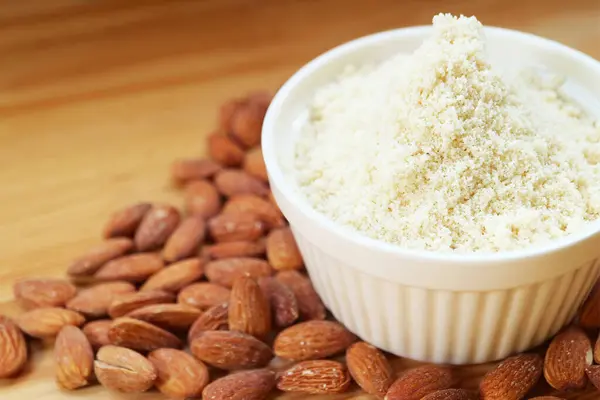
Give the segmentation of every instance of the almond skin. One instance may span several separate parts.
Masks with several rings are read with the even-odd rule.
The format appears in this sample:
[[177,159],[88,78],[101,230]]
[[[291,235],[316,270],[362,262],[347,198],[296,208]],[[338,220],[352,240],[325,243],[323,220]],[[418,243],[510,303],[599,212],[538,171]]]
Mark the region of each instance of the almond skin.
[[201,310],[205,310],[213,306],[221,304],[228,301],[230,296],[231,291],[228,289],[222,286],[207,282],[198,282],[190,285],[182,289],[179,293],[177,298],[179,303],[189,305],[197,308]]
[[266,250],[266,243],[263,239],[255,241],[237,241],[217,243],[213,245],[204,246],[202,250],[203,255],[210,259],[218,259],[240,257],[259,257],[265,254]]
[[108,332],[112,324],[112,320],[106,319],[101,320],[91,321],[84,326],[82,330],[88,339],[93,349],[97,350],[103,346],[111,344],[108,336]]
[[138,227],[144,216],[153,206],[149,203],[143,202],[141,203],[136,203],[119,210],[111,215],[104,228],[103,235],[105,238],[124,237],[133,238]]
[[51,307],[47,308],[38,308],[22,314],[17,318],[17,324],[21,330],[30,336],[38,338],[47,338],[56,336],[64,326],[69,325],[80,327],[85,321],[84,316],[79,313],[74,311],[56,307]]
[[14,284],[13,289],[14,295],[16,300],[20,306],[27,310],[44,307],[62,307],[77,294],[77,289],[69,281],[58,279],[40,278],[38,279],[24,279],[20,280]]
[[139,353],[127,348],[109,345],[103,347],[98,351],[94,365],[95,374],[99,382],[105,387],[111,390],[124,393],[136,393],[146,391],[152,387],[157,377],[157,371],[153,364]]
[[240,277],[234,282],[229,301],[229,313],[228,317],[229,323],[229,329],[242,332],[264,340],[271,329],[271,314],[270,305],[257,282],[253,279],[248,277]]
[[133,249],[133,242],[127,238],[114,238],[109,239],[89,250],[82,256],[73,261],[66,271],[70,276],[77,277],[91,276],[99,270],[103,265],[112,260],[121,257]]
[[486,374],[480,384],[480,395],[483,400],[516,400],[521,399],[535,386],[542,374],[543,364],[541,357],[536,354],[522,354],[508,358],[500,363],[497,367]]
[[284,371],[278,376],[277,383],[277,388],[283,391],[298,392],[310,394],[321,394],[340,393],[344,392],[349,388],[351,381],[347,370],[345,366],[339,362],[328,360],[310,360],[301,362]]
[[208,149],[210,157],[216,162],[226,167],[238,167],[243,163],[244,155],[243,149],[232,140],[224,135],[214,134],[208,137]]
[[267,345],[252,336],[240,332],[228,331],[204,331],[192,340],[190,348],[193,355],[204,362],[219,369],[230,370],[258,368],[266,366],[272,358],[272,351]]
[[249,194],[241,194],[231,197],[225,204],[223,210],[223,214],[232,213],[250,212],[257,215],[266,223],[269,228],[280,228],[287,225],[283,216],[277,207],[272,203],[259,195]]
[[140,224],[136,232],[134,239],[135,246],[138,251],[143,252],[157,250],[163,246],[179,224],[180,220],[180,214],[177,209],[169,205],[154,205],[145,215]]
[[586,334],[581,329],[574,327],[570,327],[553,338],[545,355],[544,366],[544,376],[549,385],[560,391],[579,389],[585,387],[587,380],[585,372],[586,367],[592,364],[593,358],[592,346]]
[[188,342],[190,342],[202,333],[206,331],[229,330],[228,319],[228,303],[224,303],[222,304],[213,306],[204,312],[192,325],[188,333]]
[[219,117],[218,119],[220,131],[223,133],[228,134],[232,131],[232,127],[233,117],[238,108],[246,104],[248,100],[235,98],[225,101],[219,109]]
[[267,262],[261,259],[248,257],[240,257],[234,258],[215,260],[207,263],[205,267],[205,272],[206,276],[210,282],[231,288],[235,280],[240,277],[245,276],[251,277],[257,279],[261,277],[272,275],[272,268]]
[[384,397],[394,380],[394,376],[392,368],[382,352],[373,346],[365,342],[357,342],[350,346],[346,353],[346,361],[350,374],[360,387],[366,392],[380,398]]
[[420,400],[425,396],[439,390],[448,389],[457,382],[450,368],[432,365],[425,365],[427,366],[418,367],[408,371],[402,375],[392,384],[385,397],[385,400]]
[[181,348],[181,341],[171,333],[158,327],[144,321],[126,317],[115,319],[108,333],[108,337],[112,345],[125,347],[140,351],[152,351],[161,348]]
[[[432,393],[422,398],[421,400],[477,400],[478,398],[477,394],[473,392],[463,389],[444,389]],[[547,399],[551,399],[550,397]]]
[[589,380],[594,386],[596,389],[600,390],[600,366],[596,365],[591,365],[587,367],[586,368],[586,374]]
[[27,362],[28,356],[27,344],[23,335],[19,328],[12,320],[7,317],[0,315],[0,379],[15,377],[24,367]]
[[210,178],[222,169],[221,165],[212,160],[197,158],[190,158],[188,159],[180,159],[175,161],[171,166],[171,177],[173,182],[177,185],[182,185],[195,180],[201,180]]
[[593,351],[593,355],[594,361],[598,364],[600,364],[600,335],[599,335],[594,345]]
[[291,230],[289,227],[287,227],[271,231],[268,236],[266,242],[266,248],[267,258],[272,267],[277,270],[301,269],[303,266],[303,260]]
[[326,315],[325,307],[319,296],[314,289],[311,282],[308,277],[295,270],[291,270],[287,271],[281,271],[276,276],[277,280],[288,287],[295,295],[298,305],[300,318],[304,320],[321,320],[325,319]]
[[201,315],[201,311],[194,307],[182,304],[156,304],[147,306],[134,310],[125,316],[144,321],[170,331],[183,331],[188,329],[197,319]]
[[173,303],[175,299],[175,295],[169,292],[158,290],[151,290],[147,291],[131,293],[118,296],[113,300],[108,310],[109,316],[114,319],[125,315],[139,308],[150,305],[156,304]]
[[243,194],[253,194],[259,196],[266,196],[268,193],[268,187],[263,181],[241,170],[233,169],[224,169],[217,174],[214,179],[215,185],[220,193],[228,197]]
[[164,267],[164,263],[162,259],[158,254],[152,253],[139,253],[121,257],[113,260],[107,263],[97,271],[94,276],[97,280],[108,281],[125,281],[133,283],[137,283],[145,281],[149,277],[160,270]]
[[266,109],[252,102],[248,102],[245,104],[237,107],[232,117],[231,130],[230,135],[245,148],[249,148],[260,144],[261,138],[261,133],[263,121],[265,115]]
[[584,328],[596,328],[600,327],[600,281],[598,281],[593,288],[582,306],[579,312],[579,318],[578,325]]
[[278,334],[276,338],[273,346],[275,354],[280,357],[286,359],[296,361],[324,358],[343,352],[356,340],[355,336],[339,323],[331,321],[307,321],[287,328]]
[[247,152],[244,159],[243,168],[245,172],[265,182],[268,182],[268,176],[263,156],[262,149],[259,147],[255,147]]
[[250,213],[229,213],[219,215],[210,219],[208,223],[208,229],[211,236],[215,242],[248,241],[254,241],[262,237],[265,232],[265,225],[256,214]]
[[183,351],[171,349],[159,349],[152,352],[148,355],[148,359],[154,366],[157,372],[157,379],[155,383],[156,388],[162,393],[172,399],[183,399],[201,397],[203,388],[209,383],[209,372],[207,367],[200,361]]
[[100,318],[106,316],[109,307],[116,297],[123,294],[135,292],[135,288],[131,283],[125,282],[110,282],[99,284],[89,288],[82,290],[72,299],[66,304],[67,308],[81,313],[90,318]]
[[218,379],[209,384],[204,390],[202,398],[206,400],[264,400],[275,386],[275,372],[264,369],[258,369],[254,370],[244,371],[234,373]]
[[85,334],[79,328],[67,325],[61,329],[56,339],[54,348],[55,370],[57,384],[64,389],[73,390],[87,385],[92,377],[93,370],[94,354],[91,346]]
[[215,186],[211,183],[207,181],[194,181],[185,186],[184,197],[185,209],[188,214],[206,219],[210,218],[218,214],[221,209],[221,198]]
[[160,290],[170,292],[176,292],[188,285],[200,279],[204,273],[202,261],[196,258],[192,258],[178,262],[160,270],[149,278],[140,289],[142,291],[149,291]]
[[259,278],[258,283],[270,304],[271,310],[273,317],[274,325],[280,328],[284,328],[292,324],[298,319],[299,315],[298,305],[294,293],[286,286],[273,277],[262,277],[264,278]]
[[163,249],[162,254],[163,258],[166,262],[171,263],[185,259],[196,255],[205,237],[206,225],[203,218],[198,216],[191,216],[183,220],[167,241]]

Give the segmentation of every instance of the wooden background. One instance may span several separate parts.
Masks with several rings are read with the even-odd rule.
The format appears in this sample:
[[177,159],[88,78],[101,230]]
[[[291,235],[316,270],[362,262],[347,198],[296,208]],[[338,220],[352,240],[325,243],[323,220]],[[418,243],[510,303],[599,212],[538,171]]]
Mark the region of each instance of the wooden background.
[[[297,68],[320,53],[340,43],[368,33],[415,24],[428,24],[435,13],[442,11],[477,15],[483,23],[525,30],[558,40],[600,59],[600,0],[480,0],[476,1],[400,0],[196,0],[0,0],[0,312],[13,315],[18,311],[11,302],[11,281],[24,276],[60,276],[71,259],[98,241],[101,224],[112,210],[135,200],[182,201],[168,183],[168,166],[174,158],[203,154],[204,136],[214,128],[216,107],[225,99],[259,88],[277,89]],[[71,393],[58,392],[53,382],[52,361],[40,348],[24,376],[14,381],[0,383],[0,399],[22,399],[51,400],[67,398],[105,399],[108,394],[98,387]],[[485,366],[465,369],[466,386],[474,387]],[[599,399],[599,394],[573,394],[570,399]],[[127,397],[135,400],[162,398],[154,393]],[[367,398],[345,394],[343,398]],[[401,367],[411,362],[395,361]]]

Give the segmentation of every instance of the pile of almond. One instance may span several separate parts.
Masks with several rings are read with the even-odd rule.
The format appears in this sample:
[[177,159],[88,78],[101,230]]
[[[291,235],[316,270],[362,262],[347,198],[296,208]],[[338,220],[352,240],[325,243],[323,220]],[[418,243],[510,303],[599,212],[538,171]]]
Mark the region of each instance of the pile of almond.
[[[103,241],[73,261],[67,268],[68,279],[25,279],[14,284],[15,299],[25,311],[14,320],[0,316],[0,378],[16,377],[31,357],[27,342],[40,339],[54,344],[56,382],[62,389],[73,390],[97,383],[113,391],[128,393],[143,392],[154,388],[172,399],[203,398],[209,400],[264,400],[275,390],[308,394],[340,393],[359,388],[376,398],[391,400],[523,400],[542,377],[559,393],[583,389],[591,384],[600,387],[600,357],[600,341],[593,350],[589,336],[600,326],[600,289],[593,292],[580,313],[579,325],[566,328],[551,341],[543,359],[538,353],[522,354],[506,359],[482,378],[478,392],[461,389],[454,367],[430,365],[394,372],[385,353],[360,340],[329,316],[304,270],[303,261],[291,231],[271,195],[260,146],[260,132],[270,96],[260,91],[222,105],[218,133],[207,138],[210,158],[179,160],[172,165],[173,182],[183,190],[184,204],[182,211],[173,205],[138,202],[113,213],[103,229]],[[556,399],[560,397],[544,396],[536,399]]]

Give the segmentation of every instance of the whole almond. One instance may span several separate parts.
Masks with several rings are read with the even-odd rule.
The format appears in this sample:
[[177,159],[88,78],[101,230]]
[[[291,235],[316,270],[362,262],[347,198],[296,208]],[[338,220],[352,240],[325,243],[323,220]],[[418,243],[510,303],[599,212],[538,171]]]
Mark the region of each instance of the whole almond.
[[261,277],[272,275],[272,268],[267,262],[261,259],[248,257],[238,257],[211,261],[206,264],[205,269],[206,276],[210,282],[231,288],[235,280],[240,277],[245,276],[251,277],[257,279]]
[[200,361],[183,351],[172,349],[159,349],[152,352],[148,355],[148,359],[154,366],[157,372],[157,379],[155,383],[156,388],[162,393],[172,399],[180,399],[197,398],[201,397],[203,388],[209,383],[209,372],[207,367]]
[[80,327],[85,321],[84,316],[75,311],[65,309],[56,307],[49,307],[47,308],[39,308],[31,310],[20,315],[16,321],[20,329],[27,334],[33,337],[40,338],[48,338],[56,336],[64,326],[69,325]]
[[112,345],[127,347],[139,351],[151,351],[160,348],[181,348],[181,341],[171,333],[147,322],[127,317],[122,317],[115,320],[108,332],[108,337]]
[[[432,393],[422,398],[421,400],[477,400],[478,398],[477,394],[473,392],[463,389],[444,389]],[[552,399],[549,396],[548,399]],[[540,397],[536,399],[541,399]]]
[[161,290],[171,292],[176,292],[188,285],[200,279],[204,275],[203,262],[197,258],[193,258],[177,262],[160,270],[149,278],[140,289],[142,291],[146,291]]
[[66,325],[62,328],[57,337],[54,347],[55,370],[56,380],[59,386],[66,389],[73,390],[88,385],[92,377],[93,371],[94,354],[91,346],[85,334],[78,327]]
[[202,250],[202,254],[210,259],[218,259],[240,257],[259,257],[265,254],[266,250],[266,243],[263,239],[255,241],[237,241],[217,243],[213,245],[204,246]]
[[451,369],[446,367],[433,365],[425,365],[427,366],[418,367],[408,371],[399,377],[390,387],[385,397],[385,400],[420,400],[425,396],[439,390],[451,388],[456,382],[456,380]]
[[206,331],[201,333],[192,340],[190,348],[192,353],[199,359],[210,365],[221,369],[230,370],[258,368],[267,365],[272,358],[272,352],[269,346],[252,336],[240,332],[230,331]]
[[183,220],[167,241],[163,249],[162,253],[164,260],[170,263],[182,260],[196,255],[205,237],[206,225],[203,218],[198,216],[191,216]]
[[292,324],[298,319],[299,315],[298,305],[295,296],[291,290],[273,277],[264,277],[259,278],[258,282],[265,296],[269,300],[275,326],[282,328],[286,327]]
[[135,288],[131,283],[125,282],[106,282],[108,283],[99,284],[89,288],[82,290],[72,299],[66,304],[67,308],[81,313],[88,317],[95,318],[100,318],[107,315],[108,308],[116,297],[123,294],[135,292]]
[[268,182],[268,176],[263,156],[262,149],[259,147],[255,147],[247,152],[244,159],[243,167],[244,171],[253,176],[265,182]]
[[258,369],[254,370],[236,372],[216,380],[211,383],[204,389],[202,398],[206,400],[265,400],[271,391],[275,386],[275,373],[266,369]]
[[27,362],[28,356],[27,345],[24,336],[16,324],[12,320],[7,317],[0,315],[0,379],[15,377],[24,367]]
[[266,110],[252,102],[249,102],[238,107],[233,115],[232,119],[231,136],[246,149],[260,144],[262,125]]
[[126,281],[134,283],[142,282],[152,275],[160,270],[164,267],[164,263],[160,255],[153,253],[139,253],[125,256],[115,259],[107,263],[97,271],[94,277],[99,280],[106,281]]
[[198,282],[190,285],[182,289],[179,293],[177,298],[179,303],[189,305],[197,308],[201,310],[207,309],[213,306],[221,304],[228,301],[230,296],[230,290],[222,286],[207,282]]
[[194,307],[182,304],[156,304],[138,308],[125,316],[144,321],[170,331],[180,331],[187,330],[197,319],[201,315],[201,311]]
[[133,238],[138,227],[144,216],[153,206],[149,203],[144,202],[131,205],[119,210],[112,215],[106,224],[103,231],[103,236],[106,238],[119,237],[126,237]]
[[229,303],[229,329],[246,333],[261,339],[265,339],[271,329],[271,314],[270,305],[257,282],[253,278],[247,277],[240,277],[234,283],[231,292]]
[[586,374],[589,380],[594,386],[596,389],[600,390],[600,366],[598,365],[591,365],[587,367],[586,368]]
[[142,252],[156,250],[162,247],[177,227],[180,221],[180,214],[177,209],[169,205],[154,205],[145,215],[140,224],[136,232],[134,239],[135,245],[137,250]]
[[194,181],[185,186],[184,199],[186,212],[191,215],[197,216],[206,219],[214,216],[218,214],[221,208],[221,198],[215,186],[211,183],[207,181]]
[[171,166],[171,175],[173,182],[177,185],[185,184],[191,181],[210,178],[223,168],[213,160],[196,158],[191,158],[189,159],[180,159],[175,161]]
[[202,333],[206,331],[229,330],[228,321],[228,303],[224,303],[222,304],[213,306],[204,312],[192,325],[188,333],[188,342],[190,342]]
[[256,214],[250,213],[229,213],[219,215],[210,219],[208,223],[208,229],[211,236],[216,242],[249,241],[253,241],[262,237],[265,231],[265,225]]
[[228,167],[238,167],[243,163],[244,155],[243,149],[232,140],[224,135],[213,134],[208,137],[208,150],[210,155],[213,160],[222,165]]
[[108,310],[109,316],[114,319],[125,315],[139,308],[150,305],[156,304],[173,303],[175,299],[175,295],[172,293],[160,290],[148,290],[148,291],[129,293],[117,296],[112,302]]
[[268,187],[263,181],[241,170],[233,169],[225,169],[216,174],[214,179],[215,185],[220,193],[227,197],[243,194],[252,194],[260,196],[266,196],[268,193]]
[[384,397],[394,380],[394,376],[392,368],[382,352],[373,346],[365,342],[357,342],[350,346],[346,353],[346,360],[347,366],[352,377],[363,390],[369,394],[382,398]]
[[319,296],[314,289],[312,284],[308,277],[295,270],[280,271],[276,276],[277,280],[287,286],[294,294],[297,300],[300,318],[306,320],[320,320],[325,319],[326,315],[325,307]]
[[516,400],[521,399],[535,386],[542,374],[543,364],[541,357],[536,354],[522,354],[508,358],[500,363],[497,367],[486,374],[480,384],[480,395],[483,400]]
[[109,239],[89,250],[82,256],[73,261],[67,270],[68,275],[76,277],[90,276],[100,269],[103,265],[112,260],[122,256],[130,251],[133,247],[133,242],[127,238],[114,238]]
[[593,288],[582,306],[579,312],[579,320],[578,324],[582,327],[587,328],[600,328],[600,281],[598,281]]
[[232,197],[226,202],[222,213],[233,213],[250,212],[257,215],[267,224],[269,228],[278,228],[286,226],[286,222],[283,216],[279,210],[274,204],[260,196],[252,194],[241,194]]
[[92,321],[83,326],[82,330],[88,339],[93,349],[97,350],[103,346],[111,344],[108,336],[108,332],[112,324],[112,320],[106,319],[101,320]]
[[336,361],[328,360],[310,360],[301,362],[284,371],[278,376],[277,383],[277,388],[283,391],[298,392],[310,394],[320,394],[341,393],[346,391],[349,387],[351,382],[350,377],[346,368],[343,364]]
[[545,355],[544,366],[544,376],[549,385],[554,388],[562,391],[582,388],[586,385],[587,381],[585,370],[593,361],[593,355],[591,343],[586,334],[581,329],[574,327],[570,327],[553,338]]
[[157,371],[153,364],[142,355],[132,350],[127,348],[109,345],[103,347],[98,351],[94,365],[95,374],[99,382],[105,387],[111,390],[126,393],[133,393],[146,391],[152,387],[157,377]]
[[275,354],[280,357],[286,359],[296,361],[325,358],[343,352],[356,340],[355,336],[339,323],[331,321],[320,321],[315,320],[301,323],[292,326],[285,329],[277,335],[273,346]]
[[238,108],[246,104],[248,100],[235,98],[226,101],[222,104],[219,110],[219,117],[218,119],[220,131],[224,133],[228,134],[232,131],[232,127],[233,117]]
[[301,269],[303,265],[303,260],[291,230],[288,226],[285,228],[277,229],[270,232],[266,241],[266,250],[268,261],[274,269],[279,270]]
[[14,297],[21,307],[28,310],[43,307],[62,307],[77,294],[77,289],[70,282],[60,279],[40,278],[34,279],[23,279],[16,282],[13,287]]

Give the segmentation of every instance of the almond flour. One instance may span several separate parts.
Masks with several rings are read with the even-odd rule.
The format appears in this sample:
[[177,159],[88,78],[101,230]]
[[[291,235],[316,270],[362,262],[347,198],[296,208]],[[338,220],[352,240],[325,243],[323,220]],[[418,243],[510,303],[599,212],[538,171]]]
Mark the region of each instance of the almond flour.
[[300,189],[315,209],[337,222],[371,237],[412,249],[465,252],[492,252],[517,249],[544,243],[580,230],[586,223],[598,219],[600,211],[600,128],[581,108],[562,93],[562,79],[531,73],[502,74],[487,59],[482,26],[477,19],[440,14],[433,18],[433,34],[411,55],[400,54],[378,65],[347,69],[337,80],[317,91],[309,110],[310,116],[296,146],[294,174]]

